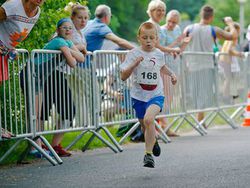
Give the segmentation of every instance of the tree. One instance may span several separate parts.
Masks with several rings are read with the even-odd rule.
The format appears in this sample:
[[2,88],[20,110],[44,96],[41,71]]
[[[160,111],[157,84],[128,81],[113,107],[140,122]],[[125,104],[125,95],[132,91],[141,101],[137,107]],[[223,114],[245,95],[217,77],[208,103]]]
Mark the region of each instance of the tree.
[[166,0],[167,10],[176,9],[182,13],[184,13],[188,14],[190,19],[193,20],[195,19],[195,17],[198,13],[200,9],[205,2],[205,0],[185,0],[187,1],[179,0]]
[[[239,20],[239,2],[238,4],[237,0],[219,0],[221,1],[215,0],[208,0],[205,2],[215,8],[215,16],[213,24],[214,25],[222,27],[226,26],[225,25],[222,20],[223,20],[223,18],[227,16],[231,16],[233,19],[234,20],[238,22]],[[245,26],[250,23],[250,16],[248,13],[250,10],[250,0],[247,0],[247,1],[244,6],[245,12],[245,17],[246,23],[245,21]]]

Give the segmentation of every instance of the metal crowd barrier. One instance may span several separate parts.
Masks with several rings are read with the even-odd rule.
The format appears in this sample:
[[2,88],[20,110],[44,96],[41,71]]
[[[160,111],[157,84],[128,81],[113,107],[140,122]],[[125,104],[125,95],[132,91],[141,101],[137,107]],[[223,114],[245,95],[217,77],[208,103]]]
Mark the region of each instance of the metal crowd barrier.
[[[5,141],[4,134],[8,131],[14,136],[10,138],[19,140],[1,157],[0,162],[6,158],[21,141],[25,140],[38,150],[54,165],[63,163],[43,135],[78,131],[82,131],[66,149],[70,148],[88,132],[93,134],[81,150],[85,151],[96,136],[114,152],[123,151],[120,145],[128,136],[134,132],[139,125],[138,121],[133,110],[130,96],[131,80],[121,82],[119,66],[125,59],[127,51],[96,51],[87,55],[84,63],[80,63],[74,68],[70,68],[66,63],[60,51],[40,50],[32,50],[30,59],[27,50],[18,50],[19,55],[16,60],[8,62],[8,69],[6,69],[6,63],[1,62],[2,70],[8,70],[8,77],[1,83],[0,120],[0,141]],[[237,101],[227,96],[228,92],[224,88],[226,78],[221,67],[223,58],[228,55],[217,53],[186,52],[176,59],[171,56],[165,55],[165,63],[174,71],[178,78],[178,84],[173,86],[167,77],[165,81],[166,85],[165,91],[168,95],[164,111],[157,118],[168,118],[173,120],[164,131],[156,121],[155,123],[160,133],[160,138],[166,143],[171,141],[165,133],[170,128],[177,122],[176,132],[186,120],[199,134],[203,135],[207,133],[202,124],[210,125],[217,115],[224,119],[233,128],[237,128],[234,118],[241,114],[244,108],[248,89],[250,84],[249,75],[250,57],[247,53],[245,58],[239,59],[238,81],[231,83],[234,89],[237,85]],[[118,125],[123,126],[129,123],[135,123],[129,131],[117,142],[106,126]],[[51,157],[41,148],[34,141],[40,138],[53,154],[54,158]],[[198,122],[194,114],[201,112],[208,112],[202,122]],[[112,143],[101,136],[100,130],[104,131]],[[229,108],[237,108],[230,116],[225,110]]]
[[[34,137],[34,131],[32,111],[31,107],[30,102],[32,98],[30,84],[31,86],[31,74],[20,74],[25,67],[30,68],[30,57],[28,51],[23,49],[17,50],[18,54],[15,59],[11,59],[8,55],[2,56],[1,67],[1,73],[5,72],[6,73],[1,75],[1,97],[0,106],[1,110],[0,115],[0,141],[12,139],[16,139],[17,140],[13,146],[0,158],[0,163],[23,141],[27,141],[34,146],[36,146],[36,142],[29,138]],[[54,165],[57,163],[53,160],[49,161]],[[50,159],[49,155],[43,154]],[[5,59],[5,62],[2,60]],[[25,90],[22,89],[25,88]]]

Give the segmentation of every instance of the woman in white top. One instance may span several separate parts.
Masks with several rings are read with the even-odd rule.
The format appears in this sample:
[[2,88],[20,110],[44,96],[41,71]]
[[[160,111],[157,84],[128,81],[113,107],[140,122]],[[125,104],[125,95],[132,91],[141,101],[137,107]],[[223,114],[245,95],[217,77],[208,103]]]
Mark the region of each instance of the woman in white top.
[[14,49],[17,45],[25,39],[28,35],[37,21],[40,15],[40,10],[39,6],[45,1],[41,0],[40,1],[36,0],[9,0],[4,3],[0,8],[0,54],[7,56],[3,57],[0,57],[0,82],[8,79],[8,65],[7,61],[9,52]]
[[[91,71],[90,58],[87,56],[84,63],[79,64],[74,69],[68,78],[68,82],[73,96],[74,102],[76,105],[76,113],[75,120],[76,126],[81,126],[86,125],[90,123],[90,116],[89,112],[91,112],[91,106],[89,102],[91,100],[90,96],[91,78]],[[90,16],[89,8],[78,3],[77,3],[70,6],[69,4],[69,9],[71,9],[71,19],[74,25],[72,39],[75,46],[85,55],[87,54],[87,49],[86,51],[87,45],[86,40],[84,36],[81,31],[86,26]]]

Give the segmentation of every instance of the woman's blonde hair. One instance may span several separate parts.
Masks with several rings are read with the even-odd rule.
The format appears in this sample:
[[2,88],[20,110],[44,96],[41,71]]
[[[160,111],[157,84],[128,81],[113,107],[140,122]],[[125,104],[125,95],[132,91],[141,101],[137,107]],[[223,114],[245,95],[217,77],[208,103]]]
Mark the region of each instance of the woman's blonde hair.
[[80,4],[81,3],[77,3],[73,5],[72,8],[71,15],[72,17],[76,15],[77,14],[79,10],[83,10],[87,12],[90,18],[90,12],[88,7]]
[[71,17],[75,16],[78,12],[79,10],[83,10],[87,12],[90,18],[90,12],[88,7],[80,4],[79,2],[74,3],[70,2],[64,9],[66,12],[70,12],[71,13]]
[[151,18],[151,12],[160,7],[164,9],[166,12],[166,5],[163,1],[159,0],[152,0],[148,5],[147,13]]

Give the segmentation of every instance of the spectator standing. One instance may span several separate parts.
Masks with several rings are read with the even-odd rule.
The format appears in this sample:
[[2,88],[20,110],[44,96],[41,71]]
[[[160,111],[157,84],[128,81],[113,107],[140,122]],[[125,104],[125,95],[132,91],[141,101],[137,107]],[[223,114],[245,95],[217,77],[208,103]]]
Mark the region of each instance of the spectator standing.
[[[35,88],[36,94],[36,104],[35,102],[37,117],[39,123],[39,119],[44,120],[48,120],[50,111],[54,103],[57,112],[61,117],[56,123],[58,124],[57,127],[62,128],[67,128],[72,125],[73,118],[75,114],[74,105],[72,100],[71,93],[70,89],[68,88],[68,84],[63,71],[59,70],[58,69],[59,62],[53,62],[57,64],[52,64],[47,58],[50,56],[46,56],[38,61],[39,62],[34,62],[35,66],[35,72],[40,71],[36,74],[41,77],[36,78]],[[71,40],[72,36],[73,25],[70,18],[64,18],[59,20],[57,24],[57,36],[47,43],[43,49],[52,50],[60,50],[64,56],[66,60],[67,65],[73,68],[77,65],[77,62],[84,62],[84,57]],[[72,154],[62,148],[61,143],[64,133],[58,133],[53,136],[52,142],[52,146],[59,156],[64,157],[70,156]],[[39,157],[38,151],[32,149],[31,153]],[[42,87],[45,89],[41,92]],[[44,68],[44,74],[42,71]],[[44,76],[45,80],[42,79]],[[49,91],[46,89],[49,88]],[[42,98],[42,94],[44,95]]]
[[[90,105],[88,105],[91,100],[90,92],[91,82],[91,69],[90,58],[86,57],[84,63],[81,63],[73,69],[68,77],[68,83],[71,90],[74,101],[76,105],[76,111],[75,122],[77,126],[82,126],[87,125],[90,121],[90,117],[89,112],[91,112]],[[71,18],[73,25],[72,41],[77,48],[85,55],[87,54],[87,43],[85,38],[81,30],[86,26],[90,16],[89,8],[78,3],[75,3],[70,8],[71,14]]]
[[[166,17],[166,24],[162,26],[161,25],[161,30],[163,37],[163,45],[166,46],[174,48],[175,47],[180,47],[180,49],[184,49],[186,43],[183,43],[184,36],[178,24],[179,24],[180,18],[180,13],[176,10],[172,10],[170,11],[169,11]],[[164,96],[165,94],[164,106],[162,112],[163,113],[167,113],[171,104],[174,89],[172,86],[171,81],[168,76],[162,74],[162,76],[164,84]],[[179,69],[178,71],[179,58],[169,57],[168,56],[168,60],[172,62],[170,65],[171,69],[178,75]],[[159,122],[159,123],[164,130],[167,128],[167,119],[163,118]],[[172,137],[180,136],[171,130],[169,128],[166,133],[169,136],[174,136]],[[180,83],[179,81],[177,84]]]
[[154,24],[156,28],[158,33],[159,39],[156,46],[158,48],[162,51],[166,53],[171,53],[175,54],[180,52],[180,49],[178,48],[172,48],[165,46],[164,45],[164,35],[160,27],[160,23],[164,17],[166,13],[166,5],[163,1],[159,0],[151,0],[149,4],[148,3],[147,13],[149,17],[149,19],[148,21]]
[[[225,78],[223,88],[223,95],[224,99],[226,102],[230,102],[234,99],[238,98],[239,97],[238,90],[238,84],[240,80],[240,76],[239,74],[240,70],[240,66],[238,60],[238,58],[242,58],[244,57],[244,53],[237,50],[238,41],[238,37],[240,33],[240,25],[236,23],[235,21],[234,26],[237,32],[237,38],[231,41],[227,40],[225,40],[221,49],[222,54],[223,53],[227,53],[224,55],[220,55],[220,64],[223,69],[224,77]],[[226,27],[225,30],[229,32],[229,27]]]
[[[37,1],[33,0],[9,0],[4,3],[0,8],[0,86],[3,82],[9,78],[8,71],[8,61],[10,54],[14,59],[16,53],[14,50],[17,45],[24,40],[25,40],[40,16],[40,6],[43,4],[44,0]],[[2,137],[9,138],[13,135],[5,129],[2,129],[3,134]]]
[[82,32],[83,32],[87,42],[87,50],[92,52],[96,50],[100,50],[102,47],[105,38],[106,39],[111,40],[119,46],[126,49],[132,49],[134,46],[128,42],[128,41],[119,37],[112,32],[108,25],[110,24],[111,16],[112,16],[110,7],[106,5],[98,5],[95,11],[95,17],[94,19],[89,21],[86,27]]
[[[161,21],[164,17],[166,13],[166,5],[163,1],[159,0],[152,0],[148,5],[147,13],[149,17],[149,19],[148,21],[154,24],[157,30],[158,38],[158,42],[156,45],[156,47],[160,49],[162,51],[168,53],[172,53],[176,54],[176,53],[180,52],[180,51],[179,47],[175,48],[171,48],[165,45],[164,43],[165,39],[163,31],[161,30],[160,23]],[[160,125],[162,125],[164,129],[167,125],[167,118],[163,117],[165,118],[158,118]],[[168,84],[168,78],[164,79],[163,77],[164,92],[166,90],[167,92]],[[166,113],[167,107],[166,108],[167,98],[166,96],[163,108],[163,113]],[[175,134],[169,131],[168,130],[168,135],[171,136]],[[165,92],[165,97],[168,93]]]
[[[200,15],[200,22],[186,27],[184,31],[184,34],[191,37],[191,40],[187,46],[186,51],[199,52],[214,52],[215,39],[216,37],[220,39],[231,40],[235,39],[238,36],[234,27],[233,22],[231,17],[225,17],[225,23],[230,27],[230,32],[225,31],[218,27],[214,27],[210,25],[214,18],[214,10],[210,5],[205,5],[201,8]],[[196,98],[197,108],[201,109],[204,108],[204,102],[209,101],[207,98],[211,92],[209,85],[212,83],[204,83],[207,89],[205,91],[202,85],[193,83],[191,89],[194,95],[195,91]],[[195,66],[192,72],[197,80],[202,78],[198,76],[204,76],[200,66],[199,66],[204,59],[193,57],[189,60],[195,62],[191,65]],[[202,121],[204,117],[204,113],[200,112],[197,117],[198,121]],[[211,63],[210,61],[213,61],[212,57],[211,59],[206,59],[206,62]]]

